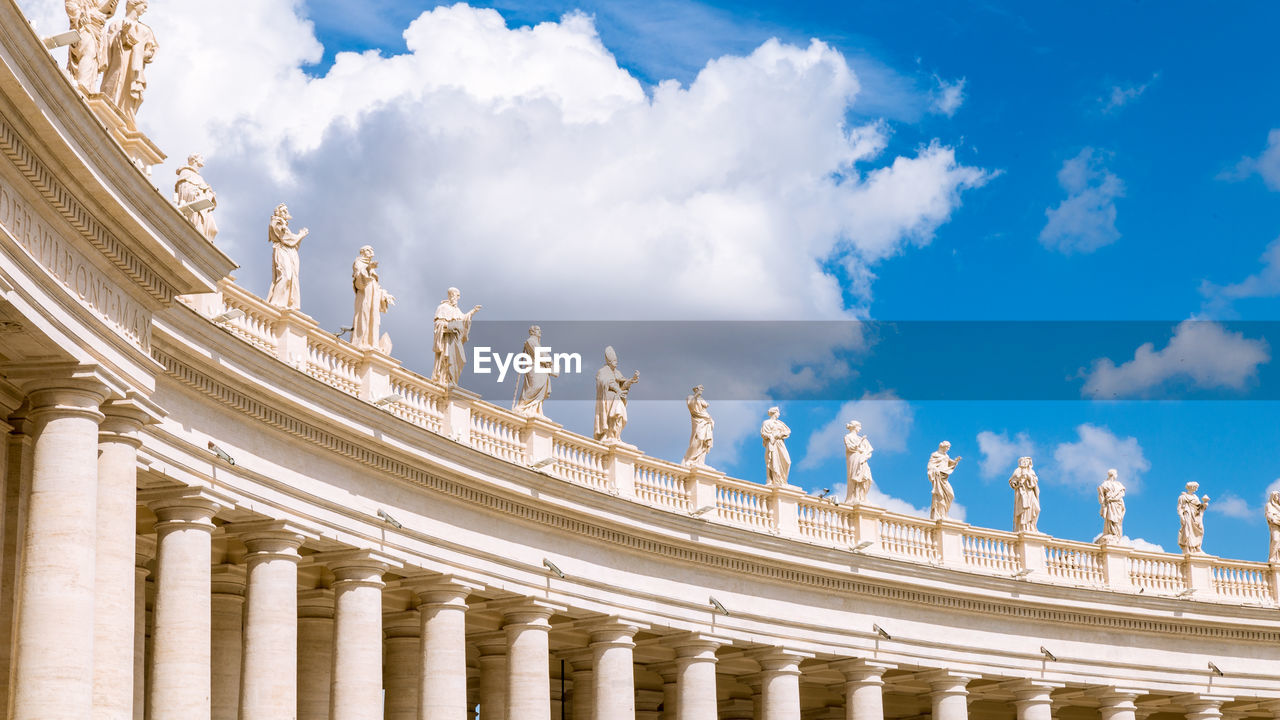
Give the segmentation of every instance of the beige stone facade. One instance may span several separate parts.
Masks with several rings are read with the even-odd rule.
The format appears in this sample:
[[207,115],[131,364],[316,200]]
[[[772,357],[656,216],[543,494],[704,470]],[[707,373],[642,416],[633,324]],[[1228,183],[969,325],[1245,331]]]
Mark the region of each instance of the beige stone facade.
[[11,0],[0,0],[0,525],[0,717],[16,720],[555,720],[916,719],[1212,720],[1280,717],[1280,567],[1191,554],[1174,555],[979,528],[949,519],[932,521],[812,498],[787,485],[766,486],[648,457],[631,446],[581,437],[542,417],[519,415],[417,374],[381,352],[337,340],[300,312],[272,306],[226,279],[234,264],[161,195],[40,44]]

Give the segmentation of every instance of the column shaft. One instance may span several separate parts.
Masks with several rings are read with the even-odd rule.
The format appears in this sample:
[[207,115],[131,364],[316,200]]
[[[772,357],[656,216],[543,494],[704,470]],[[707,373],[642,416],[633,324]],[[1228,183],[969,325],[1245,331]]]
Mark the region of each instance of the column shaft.
[[692,642],[676,646],[676,687],[675,712],[669,715],[677,720],[716,720],[718,713],[718,696],[716,670],[718,643],[706,642]]
[[637,626],[617,621],[591,631],[591,645],[594,673],[593,720],[635,720],[635,695],[633,653],[635,644],[632,639],[638,630]]
[[421,640],[420,717],[443,720],[463,720],[467,709],[466,598],[471,592],[470,586],[453,582],[432,583],[419,589],[421,621]]
[[382,720],[382,601],[383,575],[387,569],[387,564],[370,559],[369,553],[343,553],[329,564],[335,575],[334,590],[335,602],[334,647],[331,677],[330,720]]
[[133,720],[145,720],[145,696],[146,640],[146,619],[147,579],[149,572],[147,565],[154,551],[154,542],[139,536],[135,556],[134,587],[133,690]]
[[933,720],[967,720],[968,694],[966,687],[971,678],[967,676],[954,675],[942,672],[930,682]]
[[504,628],[507,638],[507,678],[505,702],[506,720],[550,720],[549,621],[552,610],[534,603],[526,603],[508,609],[504,616]]
[[299,548],[306,537],[286,523],[269,521],[236,527],[248,551],[246,558],[247,584],[240,689],[240,720],[274,720],[293,717],[297,709],[297,596]]
[[[422,643],[421,634],[421,622],[417,609],[385,615],[383,621],[385,636],[385,656],[384,679],[385,697],[384,720],[419,720],[419,686],[421,674]],[[435,718],[432,714],[423,717]]]
[[479,645],[480,655],[478,659],[479,671],[480,716],[480,720],[506,720],[506,698],[507,662],[504,645],[500,646]]
[[572,671],[573,686],[572,697],[572,720],[594,720],[594,700],[595,686],[594,675],[592,667],[588,666],[583,668],[574,667]]
[[764,720],[800,720],[801,707],[800,703],[799,680],[801,673],[799,665],[802,656],[788,651],[777,651],[757,657],[761,667],[761,709]]
[[0,570],[0,658],[0,711],[10,707],[12,656],[16,626],[15,606],[21,577],[21,555],[26,515],[26,500],[29,496],[34,440],[29,419],[13,417],[13,432],[3,439],[8,451],[4,484],[1,489],[4,499],[3,533],[0,537],[0,552],[4,563]]
[[845,688],[846,700],[846,720],[884,720],[883,701],[883,675],[890,665],[864,660],[852,660],[836,663],[833,667],[844,674],[846,682]]
[[98,427],[103,417],[98,408],[105,396],[105,388],[94,386],[39,389],[30,396],[35,439],[22,554],[22,578],[18,589],[15,666],[12,709],[13,720],[82,720],[93,716],[93,648],[98,465],[97,461]]
[[298,607],[298,697],[297,720],[329,720],[334,632],[333,607],[333,591],[325,589],[316,589],[299,592]]
[[239,720],[240,694],[243,657],[245,592],[246,578],[244,566],[225,564],[211,569],[210,704],[211,720]]

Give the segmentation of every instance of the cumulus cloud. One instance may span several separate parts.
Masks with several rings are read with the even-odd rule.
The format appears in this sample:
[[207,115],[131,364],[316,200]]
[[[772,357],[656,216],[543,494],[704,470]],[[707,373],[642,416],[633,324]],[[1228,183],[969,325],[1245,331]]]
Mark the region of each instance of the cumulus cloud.
[[[1165,551],[1162,545],[1148,541],[1142,538],[1131,538],[1126,535],[1120,539],[1119,544],[1131,547],[1137,550],[1160,553],[1164,553]],[[1097,542],[1102,536],[1101,532],[1093,538],[1093,542]]]
[[1242,390],[1257,377],[1258,367],[1270,361],[1269,344],[1263,339],[1251,339],[1238,332],[1230,332],[1217,322],[1189,319],[1179,324],[1168,344],[1158,351],[1152,343],[1145,343],[1136,349],[1133,359],[1117,366],[1109,357],[1095,360],[1082,389],[1083,395],[1095,398],[1109,398],[1141,396],[1171,380],[1184,380],[1197,388]]
[[933,94],[932,107],[933,111],[949,117],[953,116],[963,103],[965,98],[964,91],[966,81],[963,77],[953,81],[948,81],[940,77],[934,76],[938,86]]
[[1204,309],[1209,314],[1219,316],[1231,313],[1233,302],[1243,299],[1270,297],[1280,294],[1280,237],[1269,243],[1261,257],[1262,268],[1257,272],[1236,283],[1223,286],[1204,281],[1200,287],[1200,293],[1205,299]]
[[1114,85],[1106,95],[1098,99],[1104,113],[1114,112],[1136,100],[1158,79],[1160,73],[1154,73],[1149,81],[1138,85]]
[[[273,206],[287,200],[298,227],[310,227],[302,254],[303,310],[328,328],[351,324],[350,266],[360,245],[371,244],[382,261],[382,282],[399,300],[383,321],[407,367],[428,368],[432,349],[421,318],[453,285],[463,289],[463,302],[485,304],[479,320],[571,320],[848,319],[865,315],[874,263],[929,241],[959,205],[964,191],[985,184],[990,174],[962,163],[943,141],[929,142],[902,156],[883,157],[889,130],[879,121],[856,127],[847,120],[864,92],[844,55],[819,40],[800,47],[770,39],[748,54],[711,58],[691,82],[662,81],[648,90],[615,60],[588,15],[576,12],[529,27],[510,27],[497,11],[458,4],[423,12],[404,29],[405,53],[342,52],[320,77],[305,71],[324,54],[301,0],[220,0],[193,11],[180,4],[153,4],[146,16],[160,41],[138,122],[172,159],[154,175],[166,189],[176,161],[197,150],[206,155],[205,176],[219,193],[219,244],[242,264],[237,281],[263,295],[270,275],[270,251],[262,235]],[[670,434],[680,444],[682,402],[658,412],[634,411],[628,433],[633,442]],[[798,356],[782,347],[771,368],[741,380],[755,389],[735,397],[761,397],[797,363],[827,363],[825,354]],[[50,33],[66,27],[61,0],[22,0],[23,9]],[[760,420],[745,414],[722,425],[745,437]],[[560,420],[582,431],[590,412]],[[844,289],[832,267],[862,281]],[[733,442],[717,428],[717,451]]]
[[1245,500],[1231,491],[1221,496],[1213,499],[1209,507],[1209,512],[1223,515],[1230,518],[1248,521],[1256,521],[1261,511],[1253,507]]
[[1121,236],[1115,226],[1116,216],[1115,200],[1125,195],[1124,183],[1115,175],[1104,167],[1100,155],[1092,148],[1086,147],[1078,154],[1064,163],[1058,174],[1059,185],[1069,195],[1057,207],[1045,209],[1047,221],[1038,238],[1046,248],[1067,254],[1092,252],[1116,241]]
[[[896,513],[923,518],[930,518],[930,507],[918,507],[907,501],[884,493],[873,480],[872,486],[868,494],[868,504],[877,507]],[[949,516],[953,519],[965,521],[967,510],[960,502],[953,502]],[[847,491],[847,484],[841,481],[832,487],[830,496],[841,502],[845,496]]]
[[1136,437],[1120,438],[1107,427],[1084,423],[1076,427],[1078,439],[1074,442],[1064,442],[1057,445],[1053,454],[1057,472],[1045,479],[1054,482],[1060,482],[1082,489],[1092,490],[1106,478],[1108,469],[1116,469],[1120,480],[1130,493],[1137,493],[1141,489],[1142,475],[1151,468]]
[[1034,455],[1034,445],[1026,432],[1019,432],[1012,440],[1007,432],[996,433],[991,431],[982,431],[977,436],[978,445],[983,456],[980,462],[980,475],[985,478],[993,478],[1005,473],[1012,473],[1020,457]]
[[1242,158],[1231,171],[1224,172],[1219,178],[1227,180],[1242,180],[1255,174],[1259,175],[1270,190],[1280,190],[1280,128],[1270,130],[1267,139],[1267,144],[1259,156]]
[[797,469],[812,469],[835,457],[844,457],[843,437],[848,431],[845,426],[851,420],[857,420],[862,423],[862,433],[868,435],[875,452],[884,453],[903,452],[906,448],[906,442],[914,422],[914,412],[910,404],[900,399],[893,392],[865,393],[862,398],[844,403],[829,422],[810,435],[804,457],[797,465]]

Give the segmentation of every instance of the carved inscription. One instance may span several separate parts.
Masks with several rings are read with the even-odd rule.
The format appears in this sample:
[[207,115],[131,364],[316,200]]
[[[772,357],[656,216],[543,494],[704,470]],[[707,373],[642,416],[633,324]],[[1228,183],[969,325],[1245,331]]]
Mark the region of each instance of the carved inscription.
[[150,314],[143,306],[128,296],[36,213],[33,207],[17,194],[10,185],[0,181],[0,225],[8,237],[24,249],[31,257],[60,282],[69,293],[122,336],[144,351],[149,348]]

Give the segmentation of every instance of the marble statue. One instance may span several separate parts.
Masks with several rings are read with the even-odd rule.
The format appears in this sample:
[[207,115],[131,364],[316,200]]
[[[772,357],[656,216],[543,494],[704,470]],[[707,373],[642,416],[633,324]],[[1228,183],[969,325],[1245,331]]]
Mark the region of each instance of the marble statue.
[[949,478],[958,463],[962,458],[951,459],[948,454],[951,444],[947,441],[943,441],[935,452],[931,454],[927,466],[927,473],[932,485],[932,497],[930,517],[933,521],[947,518],[955,497]]
[[447,292],[447,297],[438,304],[434,317],[434,354],[435,358],[432,379],[436,382],[447,386],[458,385],[466,361],[465,344],[468,338],[473,316],[482,308],[481,304],[464,313],[457,307],[461,296],[458,288],[450,287]]
[[522,372],[514,394],[512,410],[523,416],[543,416],[543,404],[551,393],[550,379],[559,375],[552,370],[550,357],[538,364],[537,357],[538,348],[543,347],[541,329],[537,324],[529,328],[529,336],[524,342],[522,353],[534,360],[534,364],[528,372]]
[[1280,490],[1275,490],[1270,493],[1268,501],[1264,508],[1264,514],[1270,530],[1269,563],[1280,563]]
[[272,281],[267,298],[268,304],[285,309],[300,309],[300,267],[299,248],[301,241],[310,233],[306,227],[294,234],[289,227],[289,222],[292,218],[285,203],[281,203],[275,209],[269,225],[269,240],[273,246],[272,269]]
[[103,41],[107,21],[117,10],[119,0],[66,0],[65,7],[69,22],[69,28],[78,33],[78,39],[69,48],[67,71],[75,82],[90,92],[95,91],[98,78],[107,60],[106,45]]
[[151,63],[158,48],[155,36],[150,26],[140,21],[148,6],[147,0],[127,0],[125,16],[108,27],[104,36],[106,48],[106,65],[100,91],[113,101],[124,117],[129,128],[136,129],[136,116],[146,88],[145,66]]
[[1100,539],[1115,542],[1123,539],[1123,521],[1126,513],[1125,496],[1125,486],[1117,480],[1117,470],[1109,468],[1106,479],[1098,487],[1098,500],[1100,507],[1100,515],[1104,520],[1104,529]]
[[790,428],[779,419],[780,411],[778,407],[773,407],[768,410],[768,417],[763,423],[760,431],[765,451],[765,459],[767,479],[767,484],[771,486],[787,486],[791,461],[785,442],[791,432]]
[[1008,482],[1015,493],[1014,529],[1017,532],[1037,532],[1037,523],[1041,508],[1037,475],[1032,466],[1032,457],[1021,457],[1018,461],[1018,465]]
[[1209,504],[1210,500],[1209,496],[1197,497],[1195,493],[1199,489],[1199,484],[1195,482],[1188,482],[1185,487],[1185,491],[1178,497],[1177,508],[1180,521],[1180,527],[1178,542],[1184,553],[1192,554],[1203,552],[1202,546],[1204,537],[1203,515]]
[[846,429],[850,431],[844,436],[844,441],[846,453],[847,485],[846,503],[859,504],[866,502],[873,482],[869,462],[873,449],[867,436],[859,434],[862,426],[859,421],[853,420],[846,424]]
[[218,228],[212,214],[216,206],[216,194],[199,173],[204,164],[204,158],[200,153],[188,155],[187,164],[176,170],[177,178],[175,183],[174,198],[180,209],[189,204],[206,199],[213,203],[213,206],[200,210],[184,209],[183,213],[206,238],[211,241],[217,236]]
[[381,315],[387,311],[390,306],[395,304],[395,298],[381,287],[378,272],[378,263],[374,258],[374,252],[371,246],[366,245],[361,248],[352,268],[352,280],[355,297],[352,343],[362,350],[377,349],[386,355],[391,353],[391,343],[389,335],[380,333],[380,325]]
[[635,371],[630,379],[625,379],[617,369],[618,362],[615,350],[610,346],[605,349],[605,364],[596,374],[596,400],[594,424],[594,438],[598,440],[620,442],[620,434],[627,421],[627,398],[630,387],[639,381],[639,372]]
[[686,397],[686,401],[691,420],[691,433],[688,448],[682,462],[686,466],[706,466],[705,459],[713,444],[713,437],[714,421],[708,412],[708,403],[703,397],[703,385],[697,385],[692,388],[692,394]]

